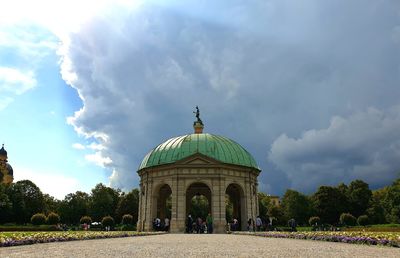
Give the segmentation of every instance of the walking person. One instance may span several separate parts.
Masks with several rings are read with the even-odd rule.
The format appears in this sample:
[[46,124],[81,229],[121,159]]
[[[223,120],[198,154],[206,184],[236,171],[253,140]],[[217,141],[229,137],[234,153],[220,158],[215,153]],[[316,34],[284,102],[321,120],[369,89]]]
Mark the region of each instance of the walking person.
[[211,214],[209,212],[208,215],[206,218],[207,228],[207,232],[210,234],[214,233],[213,232],[213,218]]

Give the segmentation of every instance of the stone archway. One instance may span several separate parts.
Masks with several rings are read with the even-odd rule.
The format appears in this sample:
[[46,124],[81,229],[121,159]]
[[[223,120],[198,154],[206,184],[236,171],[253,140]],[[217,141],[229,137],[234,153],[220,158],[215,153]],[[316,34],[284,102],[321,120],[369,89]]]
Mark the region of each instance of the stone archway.
[[[246,230],[247,220],[245,202],[244,192],[242,188],[239,184],[234,183],[230,183],[226,189],[225,193],[227,200],[226,199],[227,204],[227,206],[229,202],[232,206],[232,219],[237,219],[239,223],[239,230]],[[229,224],[232,221],[228,221]]]
[[154,193],[153,192],[152,215],[151,219],[159,218],[163,222],[166,217],[171,218],[171,204],[172,192],[171,188],[168,184],[164,183],[156,187]]
[[[207,200],[209,205],[208,206],[208,211],[204,211],[204,214],[212,213],[212,205],[211,207],[212,199],[212,195],[210,187],[204,183],[198,182],[190,184],[187,188],[186,193],[186,217],[188,216],[191,210],[192,203],[192,199],[197,196],[197,197],[204,196]],[[201,219],[205,219],[205,216],[204,218]]]

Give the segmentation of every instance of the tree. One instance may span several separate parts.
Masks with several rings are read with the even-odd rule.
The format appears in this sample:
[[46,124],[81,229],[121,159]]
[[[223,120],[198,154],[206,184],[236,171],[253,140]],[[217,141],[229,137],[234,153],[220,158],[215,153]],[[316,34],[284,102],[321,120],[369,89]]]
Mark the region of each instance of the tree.
[[13,207],[13,217],[17,223],[25,223],[29,222],[33,214],[45,211],[45,205],[43,195],[40,189],[32,182],[28,180],[23,180],[15,183],[11,185],[8,189],[8,196],[10,197]]
[[267,216],[268,214],[269,219],[272,219],[272,221],[276,221],[275,224],[280,225],[284,225],[286,224],[285,221],[283,214],[283,211],[281,207],[270,204],[268,207]]
[[92,218],[97,221],[104,217],[109,215],[113,217],[115,216],[115,211],[116,211],[120,196],[120,190],[116,190],[112,188],[106,186],[100,183],[95,186],[92,190],[89,205],[89,212]]
[[3,223],[11,221],[12,209],[13,208],[12,203],[7,193],[6,186],[2,184],[0,184],[0,223]]
[[368,184],[361,180],[355,180],[350,183],[350,184],[348,188],[348,195],[350,207],[350,212],[355,216],[357,217],[363,214],[365,214],[366,210],[367,210],[372,198],[372,193],[370,189]]
[[80,224],[86,224],[90,225],[92,222],[92,218],[89,216],[84,216],[80,218]]
[[388,187],[383,188],[372,192],[372,196],[371,201],[369,207],[366,212],[369,218],[369,223],[374,224],[385,224],[386,222],[386,217],[384,201],[385,197],[386,196]]
[[89,195],[84,192],[78,191],[75,193],[71,193],[65,196],[64,200],[60,203],[59,212],[60,215],[61,213],[61,220],[66,223],[71,224],[77,224],[82,216],[84,216],[88,214],[89,199]]
[[369,221],[369,219],[367,215],[362,215],[358,217],[357,220],[357,224],[361,226],[365,226],[368,225]]
[[387,188],[387,191],[385,196],[383,200],[383,202],[385,209],[386,216],[386,220],[391,223],[400,223],[400,178],[396,180],[395,180],[392,185]]
[[267,220],[267,217],[268,207],[271,203],[270,197],[264,193],[260,192],[258,192],[258,196],[259,212],[260,218],[265,221]]
[[308,221],[310,226],[317,227],[320,222],[320,218],[317,216],[312,216],[314,217],[310,217]]
[[312,196],[315,211],[317,215],[321,218],[321,222],[323,223],[336,224],[339,218],[340,214],[347,211],[348,207],[346,207],[346,197],[338,188],[327,186],[320,186],[316,193]]
[[114,226],[114,219],[110,216],[105,216],[102,220],[102,225],[105,227],[110,227]]
[[133,224],[136,224],[138,217],[139,196],[139,190],[136,188],[126,194],[123,194],[120,199],[117,206],[116,215],[117,221],[120,221],[125,214],[129,214],[133,216]]
[[307,224],[307,219],[309,218],[310,214],[310,203],[307,197],[304,195],[296,191],[289,189],[285,192],[285,193],[282,199],[282,206],[284,217],[287,219],[294,219],[300,224]]
[[31,218],[31,223],[34,225],[44,225],[46,222],[46,216],[42,213],[38,213],[34,214]]
[[133,216],[129,214],[126,214],[122,216],[122,224],[127,225],[132,225],[134,224],[134,220]]
[[47,224],[51,225],[55,225],[59,223],[60,221],[60,216],[56,213],[52,212],[48,214],[47,219]]
[[349,226],[354,226],[356,223],[356,219],[352,214],[348,213],[342,213],[340,216],[340,222],[342,225]]
[[54,212],[58,211],[60,206],[60,201],[56,199],[48,194],[43,194],[44,203],[45,207],[44,211],[47,213]]

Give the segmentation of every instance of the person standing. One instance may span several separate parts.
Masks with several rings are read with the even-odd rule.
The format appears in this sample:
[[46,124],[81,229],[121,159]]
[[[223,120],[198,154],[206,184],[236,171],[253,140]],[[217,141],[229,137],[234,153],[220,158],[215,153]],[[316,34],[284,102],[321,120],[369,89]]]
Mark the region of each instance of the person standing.
[[192,233],[193,229],[193,218],[192,220],[191,214],[189,214],[187,220],[187,233]]
[[256,227],[257,231],[261,231],[262,221],[260,217],[261,216],[257,216],[256,221]]
[[164,225],[166,233],[167,232],[169,232],[170,222],[169,218],[167,216],[164,220]]
[[208,233],[212,234],[213,232],[213,218],[211,214],[209,212],[207,218],[206,216],[207,229]]

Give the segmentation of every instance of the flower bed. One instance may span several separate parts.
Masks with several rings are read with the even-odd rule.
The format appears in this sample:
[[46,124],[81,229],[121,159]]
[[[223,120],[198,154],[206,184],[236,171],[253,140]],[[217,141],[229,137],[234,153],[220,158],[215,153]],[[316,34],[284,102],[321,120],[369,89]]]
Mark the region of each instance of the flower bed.
[[356,244],[379,245],[396,247],[400,247],[400,233],[396,232],[390,232],[392,233],[384,232],[329,232],[325,231],[305,232],[276,232],[270,231],[272,232],[234,232],[234,234],[238,234],[253,235],[262,237],[281,238],[301,239],[310,240],[314,240],[336,242],[351,243]]
[[163,232],[133,232],[125,231],[127,232],[120,231],[102,232],[72,231],[66,232],[0,232],[0,247],[24,245],[39,243],[59,242],[68,241],[83,240],[96,239],[111,238],[128,237],[143,236],[150,235],[163,234]]

